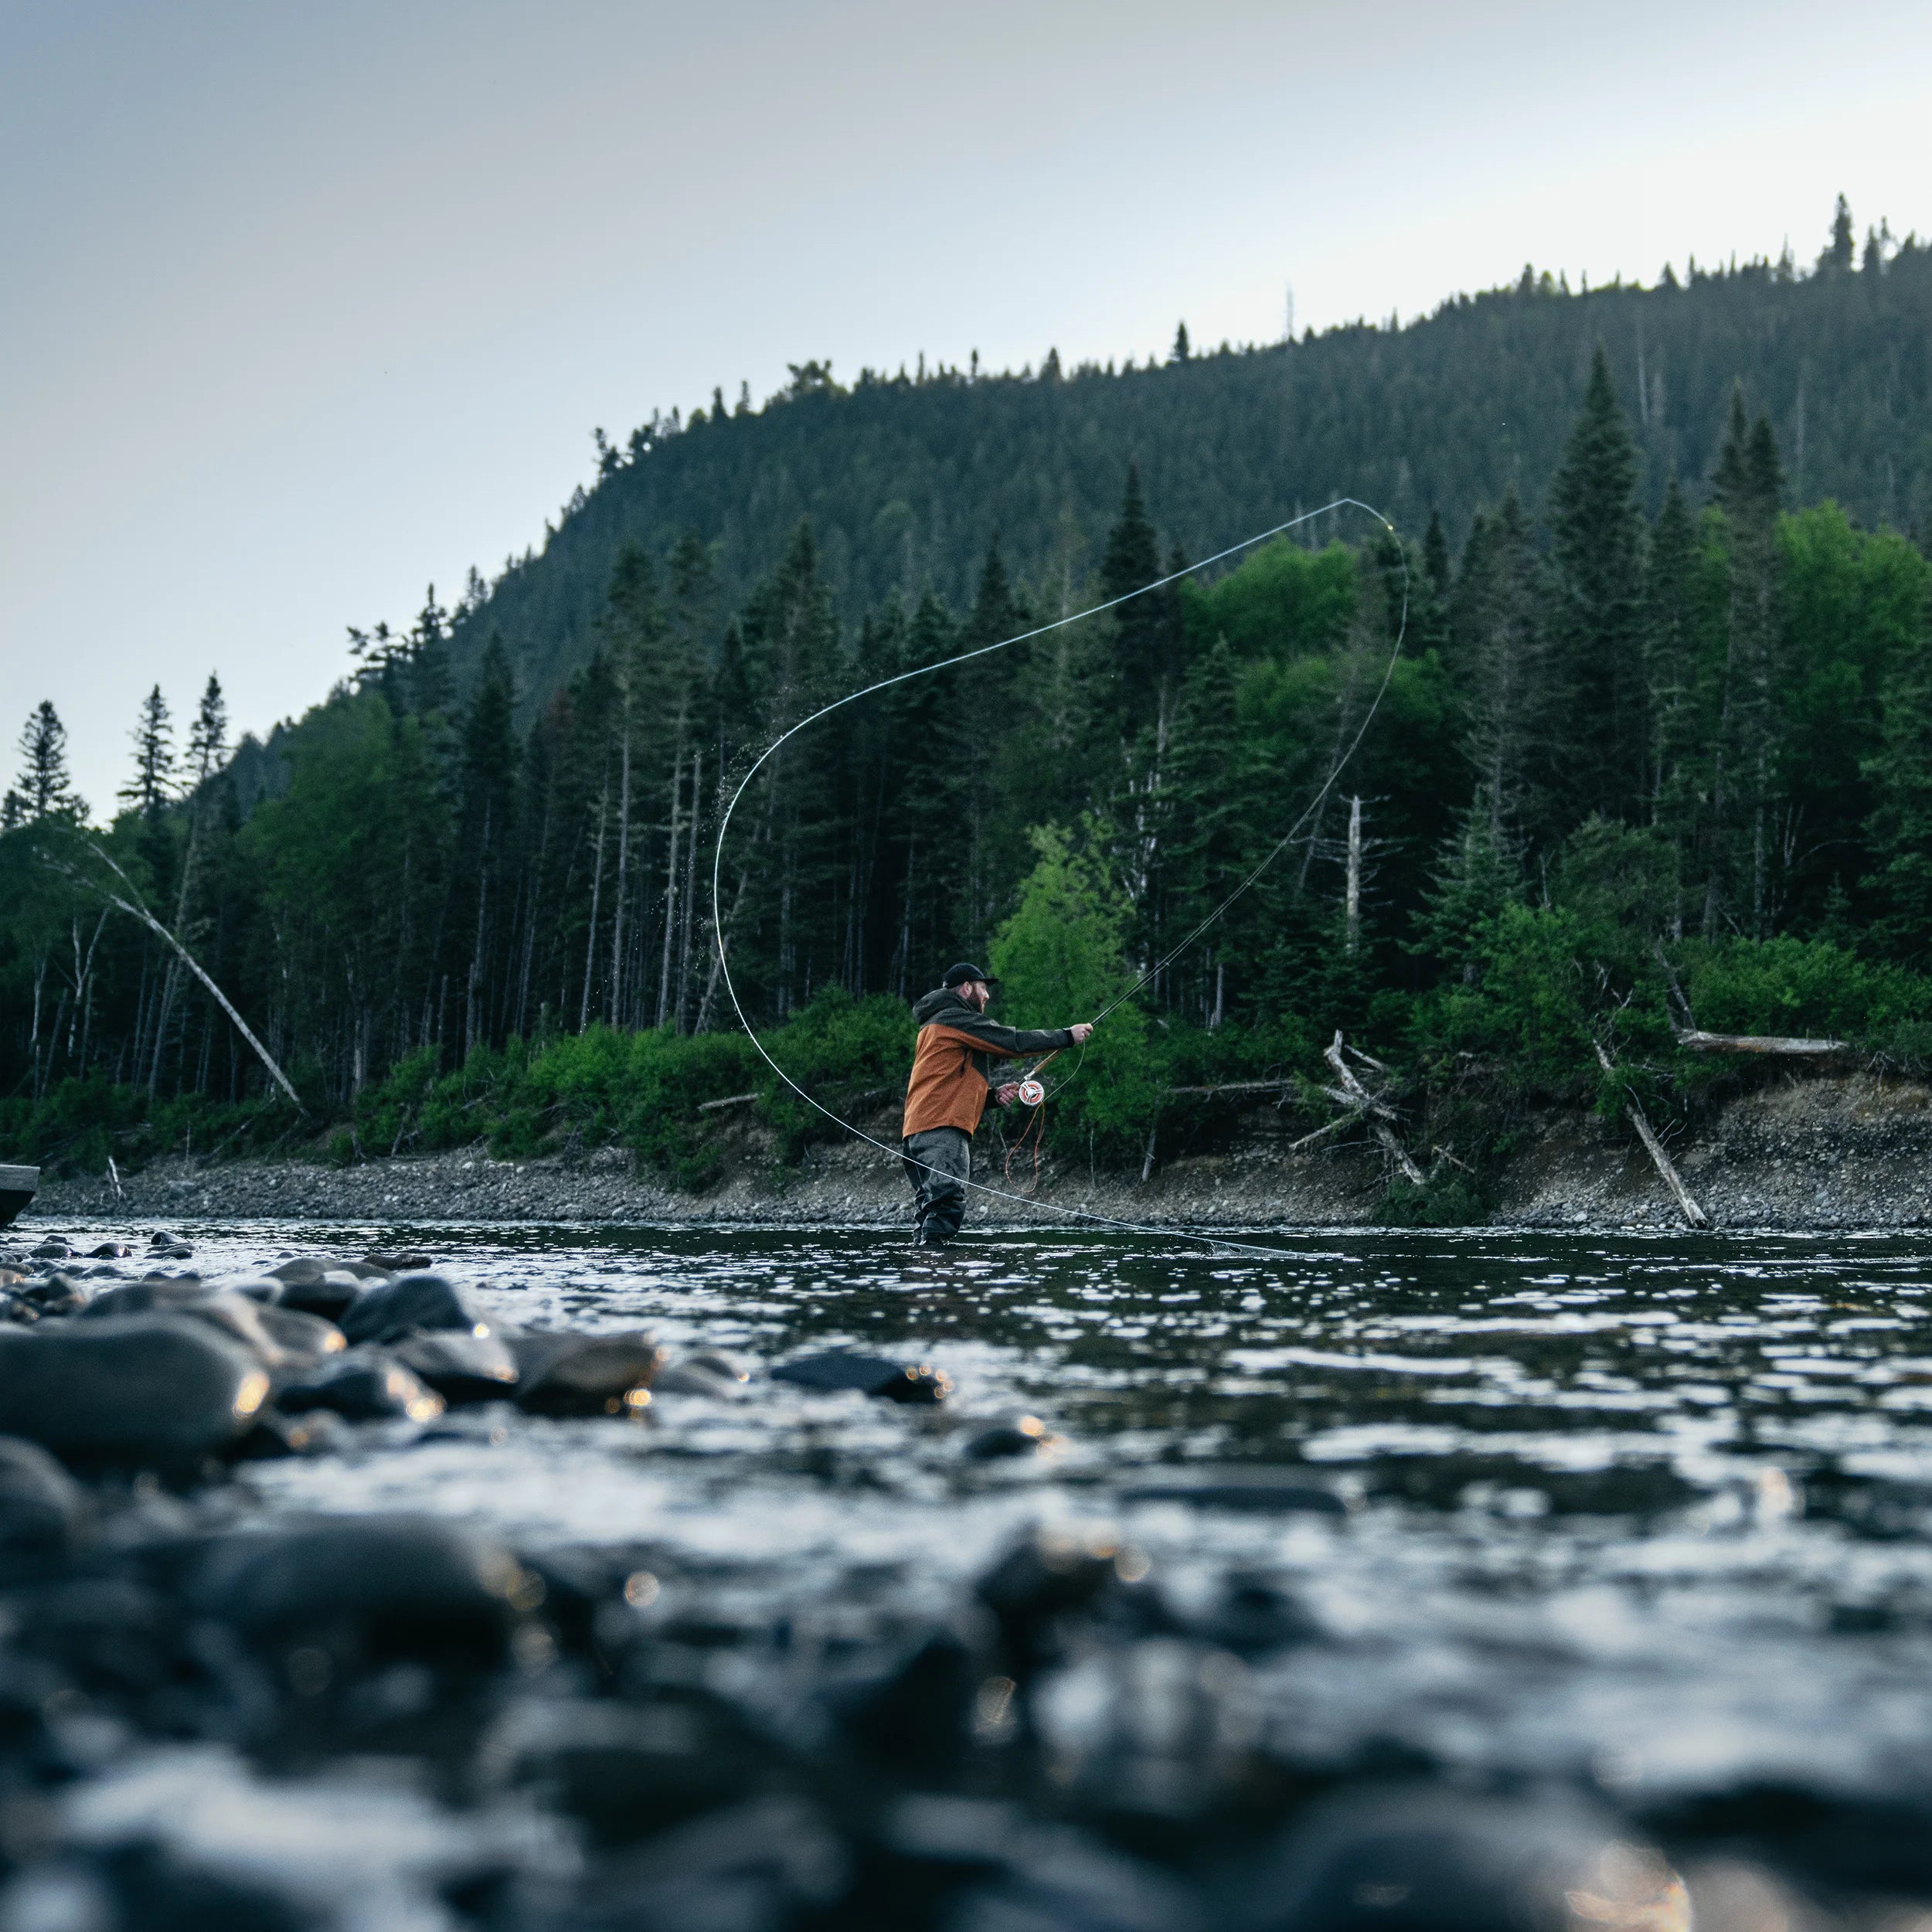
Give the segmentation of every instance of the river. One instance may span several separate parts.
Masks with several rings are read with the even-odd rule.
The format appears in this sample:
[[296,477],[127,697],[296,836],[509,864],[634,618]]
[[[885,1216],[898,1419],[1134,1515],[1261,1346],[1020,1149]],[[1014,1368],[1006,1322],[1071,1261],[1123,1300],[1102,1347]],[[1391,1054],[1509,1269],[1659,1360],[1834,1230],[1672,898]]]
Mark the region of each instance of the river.
[[[663,1394],[634,1421],[547,1421],[492,1407],[457,1410],[425,1429],[369,1427],[345,1454],[250,1465],[240,1478],[249,1512],[426,1510],[483,1527],[515,1546],[618,1551],[638,1614],[665,1637],[729,1657],[746,1696],[843,1657],[887,1651],[958,1617],[976,1577],[1037,1526],[1121,1553],[1120,1575],[1159,1597],[1163,1641],[1222,1661],[1206,1696],[1240,1747],[1314,1791],[1401,1772],[1463,1789],[1564,1788],[1679,1845],[1719,1842],[1856,1897],[1917,1893],[1927,1877],[1872,1820],[1932,1812],[1932,1243],[1923,1237],[1428,1233],[1257,1236],[1276,1255],[1217,1254],[1182,1242],[989,1232],[930,1262],[874,1232],[230,1224],[183,1228],[204,1275],[251,1273],[281,1254],[417,1246],[496,1317],[529,1327],[649,1327],[675,1350],[727,1349],[754,1371],[736,1400]],[[1162,1749],[1131,1736],[1120,1654],[1104,1646],[1062,1659],[1039,1691],[1036,1723],[1066,1789]],[[930,1407],[808,1392],[760,1372],[827,1347],[855,1347],[944,1372],[954,1393]],[[976,1461],[965,1445],[1023,1414],[1055,1439],[1033,1455]]]

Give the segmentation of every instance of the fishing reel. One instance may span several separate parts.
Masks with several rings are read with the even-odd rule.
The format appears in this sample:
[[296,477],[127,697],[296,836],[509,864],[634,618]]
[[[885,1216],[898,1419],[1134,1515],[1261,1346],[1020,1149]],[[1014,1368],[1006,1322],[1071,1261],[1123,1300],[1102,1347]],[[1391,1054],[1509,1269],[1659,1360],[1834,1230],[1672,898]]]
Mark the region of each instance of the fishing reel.
[[1022,1104],[1029,1107],[1036,1107],[1042,1104],[1046,1097],[1046,1090],[1043,1083],[1036,1078],[1029,1077],[1019,1083],[1018,1097]]

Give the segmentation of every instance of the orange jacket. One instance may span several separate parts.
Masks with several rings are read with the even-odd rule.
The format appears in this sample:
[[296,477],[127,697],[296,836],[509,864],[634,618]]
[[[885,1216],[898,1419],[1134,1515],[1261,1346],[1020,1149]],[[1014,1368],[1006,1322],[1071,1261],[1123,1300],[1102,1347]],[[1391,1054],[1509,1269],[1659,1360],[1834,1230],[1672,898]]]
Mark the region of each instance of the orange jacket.
[[914,1018],[921,1022],[904,1108],[901,1135],[906,1137],[940,1127],[953,1127],[972,1134],[979,1124],[1001,1060],[1062,1049],[1073,1044],[1070,1029],[1015,1029],[991,1021],[948,988],[923,996],[913,1007]]

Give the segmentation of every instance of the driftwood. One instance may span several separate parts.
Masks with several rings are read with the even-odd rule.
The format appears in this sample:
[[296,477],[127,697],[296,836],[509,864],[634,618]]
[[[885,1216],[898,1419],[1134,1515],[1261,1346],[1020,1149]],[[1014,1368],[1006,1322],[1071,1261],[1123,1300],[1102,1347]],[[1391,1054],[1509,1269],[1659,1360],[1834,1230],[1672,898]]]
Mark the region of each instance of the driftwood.
[[1170,1087],[1166,1090],[1172,1094],[1209,1097],[1251,1093],[1277,1093],[1291,1087],[1295,1083],[1287,1079],[1239,1081],[1206,1085],[1183,1085]]
[[1813,1057],[1821,1057],[1849,1050],[1848,1043],[1834,1039],[1787,1036],[1734,1036],[1709,1032],[1700,1029],[1680,1029],[1675,1033],[1677,1045],[1697,1053]]
[[760,1095],[754,1091],[699,1103],[696,1111],[701,1113],[716,1111],[753,1103],[760,1098]]
[[[1649,1122],[1636,1097],[1625,1085],[1626,1114],[1662,1179],[1673,1196],[1688,1225],[1700,1228],[1709,1226],[1709,1218],[1687,1189]],[[1600,1043],[1592,1042],[1600,1064],[1605,1073],[1616,1074],[1614,1064]]]
[[[1340,1097],[1352,1104],[1364,1117],[1372,1114],[1387,1116],[1389,1111],[1364,1087],[1345,1059],[1342,1033],[1338,1029],[1331,1045],[1325,1052],[1325,1059],[1335,1070],[1346,1094]],[[1419,1187],[1426,1184],[1424,1175],[1398,1142],[1384,1118],[1376,1118],[1372,1124],[1374,1134],[1410,1182]],[[1368,1065],[1380,1065],[1359,1055]]]

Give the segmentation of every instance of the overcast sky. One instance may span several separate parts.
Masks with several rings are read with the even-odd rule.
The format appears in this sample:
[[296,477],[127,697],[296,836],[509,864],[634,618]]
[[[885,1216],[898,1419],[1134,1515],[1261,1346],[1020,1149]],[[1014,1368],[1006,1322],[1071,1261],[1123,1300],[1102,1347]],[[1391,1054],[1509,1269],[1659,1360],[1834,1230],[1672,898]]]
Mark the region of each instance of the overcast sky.
[[1291,281],[1299,326],[1417,311],[1537,266],[1650,281],[1665,260],[1818,250],[1839,189],[1860,220],[1932,226],[1932,175],[1924,162],[1932,10],[1921,4],[1419,5],[611,5],[439,0],[0,3],[0,753],[43,696],[68,722],[77,775],[98,815],[111,808],[138,699],[157,679],[179,716],[216,671],[238,726],[260,730],[318,698],[345,667],[344,626],[408,617],[432,578],[448,599],[473,562],[492,574],[592,471],[591,427],[621,437],[654,410],[778,386],[786,362],[829,356],[838,375],[928,357],[1003,366],[1164,351],[1180,318],[1199,342],[1277,339]]

